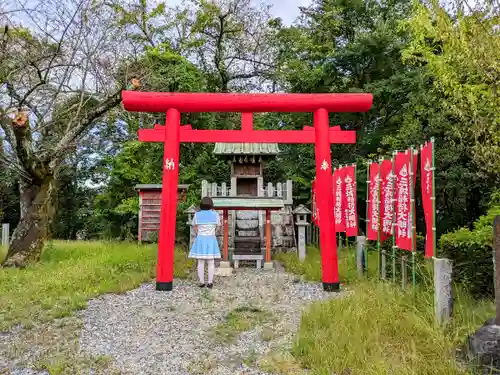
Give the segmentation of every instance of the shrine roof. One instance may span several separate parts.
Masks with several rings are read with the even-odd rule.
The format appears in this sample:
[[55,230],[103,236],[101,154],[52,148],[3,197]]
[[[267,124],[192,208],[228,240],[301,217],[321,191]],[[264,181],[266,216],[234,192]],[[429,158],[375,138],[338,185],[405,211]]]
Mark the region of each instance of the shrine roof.
[[[161,190],[162,188],[162,184],[139,184],[134,186],[135,190]],[[188,189],[190,185],[190,184],[178,184],[178,189]]]
[[212,197],[214,209],[220,209],[224,208],[229,209],[271,209],[278,210],[284,207],[284,203],[282,198],[256,197]]
[[213,153],[217,155],[279,155],[279,148],[277,143],[216,143],[214,148]]

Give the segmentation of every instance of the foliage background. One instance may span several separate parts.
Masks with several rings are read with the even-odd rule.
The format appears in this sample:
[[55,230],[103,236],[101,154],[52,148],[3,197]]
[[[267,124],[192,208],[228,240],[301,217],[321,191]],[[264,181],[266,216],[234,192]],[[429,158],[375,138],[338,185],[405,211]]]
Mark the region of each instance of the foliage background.
[[[331,124],[358,131],[358,143],[332,146],[334,165],[357,163],[360,228],[364,227],[367,161],[390,156],[393,151],[419,145],[433,137],[436,142],[436,200],[438,237],[459,229],[456,233],[444,236],[440,243],[444,254],[457,260],[459,277],[470,278],[476,270],[464,265],[486,256],[490,248],[486,240],[489,227],[475,222],[489,212],[480,222],[491,220],[492,197],[500,181],[499,97],[500,63],[499,15],[489,2],[458,2],[445,9],[437,3],[405,0],[383,0],[376,2],[360,0],[313,0],[310,6],[301,8],[300,16],[293,25],[284,25],[280,19],[273,19],[264,5],[253,5],[246,0],[211,3],[199,0],[185,6],[172,8],[160,2],[154,6],[143,0],[125,4],[117,1],[103,5],[116,16],[116,26],[126,31],[127,41],[140,53],[137,59],[123,62],[124,69],[141,77],[141,89],[147,91],[207,92],[280,91],[297,93],[370,92],[374,94],[374,107],[367,113],[339,113],[330,115]],[[68,155],[58,176],[57,213],[51,225],[52,238],[75,239],[78,233],[86,238],[135,239],[137,235],[137,197],[134,184],[161,182],[162,145],[138,143],[136,133],[139,128],[150,127],[164,118],[149,114],[127,113],[118,108],[82,135]],[[310,183],[315,174],[313,145],[281,145],[281,154],[265,168],[265,182],[289,179],[294,180],[294,195],[297,203],[310,204]],[[188,204],[196,203],[200,196],[201,179],[229,183],[229,166],[212,154],[213,144],[182,144],[179,183],[189,183]],[[4,167],[0,172],[0,218],[14,227],[19,219],[17,176]],[[299,129],[312,121],[311,114],[269,113],[255,115],[255,125],[262,129]],[[198,129],[231,129],[240,127],[239,114],[183,114],[182,121]],[[423,236],[425,230],[419,192],[417,188],[417,229]],[[179,221],[180,234],[185,232],[180,207]],[[482,292],[489,293],[489,286],[477,286]],[[492,272],[488,262],[480,272]]]

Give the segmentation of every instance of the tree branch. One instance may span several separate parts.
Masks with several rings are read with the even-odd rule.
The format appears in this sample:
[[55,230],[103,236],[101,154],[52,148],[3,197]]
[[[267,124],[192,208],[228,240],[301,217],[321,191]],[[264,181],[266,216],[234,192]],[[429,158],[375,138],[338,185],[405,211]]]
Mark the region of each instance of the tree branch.
[[120,89],[108,96],[93,109],[85,113],[76,126],[68,130],[59,142],[53,149],[52,151],[47,153],[42,159],[44,163],[49,163],[62,157],[68,148],[70,148],[75,139],[89,127],[91,126],[93,122],[111,109],[120,104],[122,100],[121,93],[123,88]]
[[22,109],[22,104],[24,104],[25,103],[28,108],[37,116],[37,118],[41,119],[42,117],[41,113],[38,111],[37,107],[28,100],[28,96],[37,88],[42,85],[40,84],[35,85],[35,87],[29,90],[29,94],[27,94],[22,97],[15,89],[13,85],[9,82],[5,82],[6,87],[8,92],[10,96],[18,102],[18,103],[17,107],[20,112]]

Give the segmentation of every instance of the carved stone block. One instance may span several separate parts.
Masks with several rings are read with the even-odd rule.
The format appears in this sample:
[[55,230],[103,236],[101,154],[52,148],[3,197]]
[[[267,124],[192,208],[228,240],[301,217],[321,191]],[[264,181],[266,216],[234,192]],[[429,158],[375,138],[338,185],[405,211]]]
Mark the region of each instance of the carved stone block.
[[257,219],[249,219],[245,220],[236,220],[236,228],[239,229],[257,229],[259,225],[259,220]]
[[251,211],[244,210],[240,211],[236,211],[236,219],[239,220],[253,220],[258,219],[258,211]]

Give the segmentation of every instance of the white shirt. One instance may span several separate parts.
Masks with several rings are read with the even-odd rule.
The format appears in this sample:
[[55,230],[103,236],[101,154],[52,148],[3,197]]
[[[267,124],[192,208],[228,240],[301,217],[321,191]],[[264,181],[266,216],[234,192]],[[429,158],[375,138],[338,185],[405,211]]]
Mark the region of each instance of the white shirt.
[[221,225],[220,219],[220,215],[216,212],[217,222],[217,224],[197,224],[196,221],[196,215],[194,216],[193,221],[193,225],[197,225],[197,235],[202,236],[215,236],[216,232],[216,228]]

